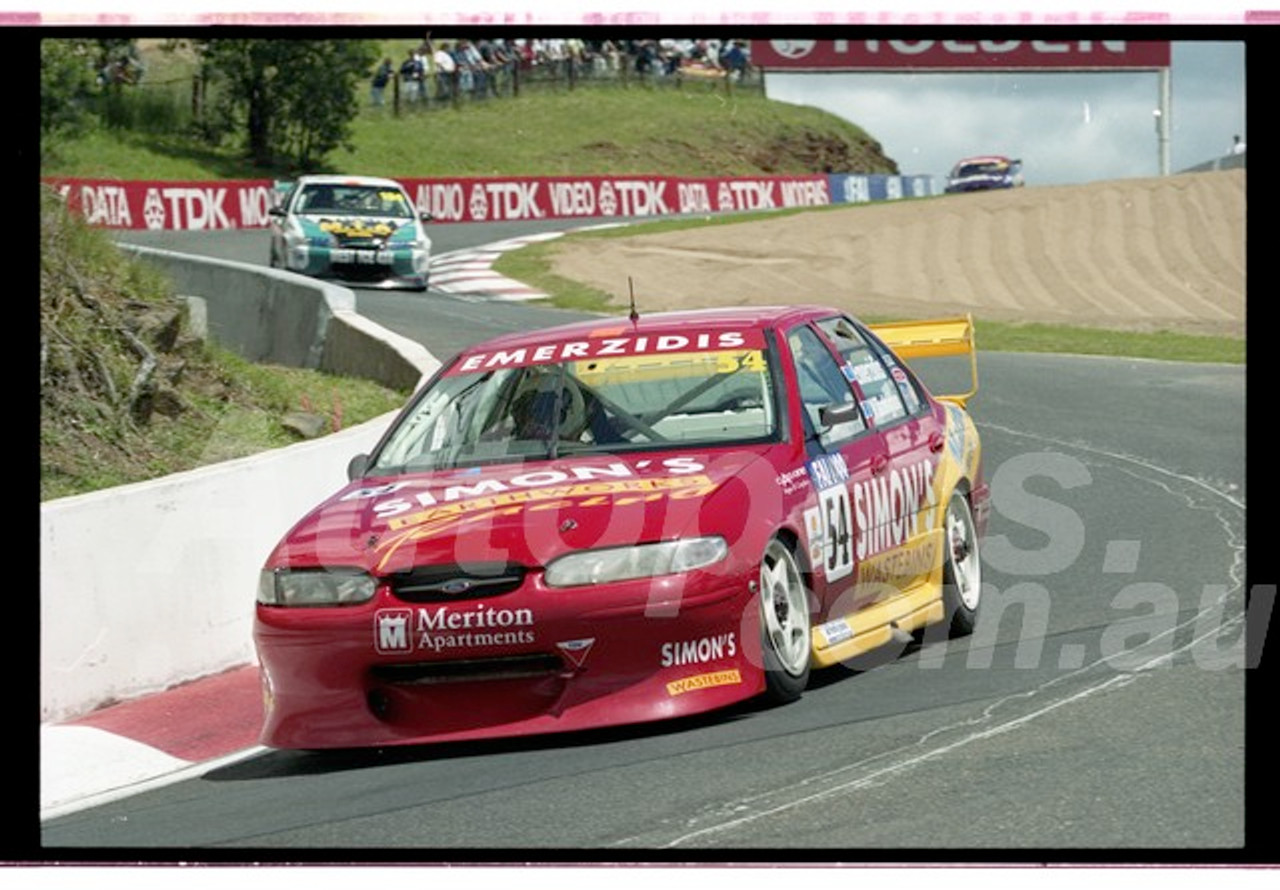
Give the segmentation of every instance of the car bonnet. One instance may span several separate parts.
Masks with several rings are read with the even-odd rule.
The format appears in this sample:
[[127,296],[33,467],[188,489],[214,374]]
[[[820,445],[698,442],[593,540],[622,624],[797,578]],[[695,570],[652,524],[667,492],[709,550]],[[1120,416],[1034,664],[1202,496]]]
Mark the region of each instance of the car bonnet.
[[566,552],[594,548],[618,547],[697,534],[722,534],[732,546],[754,514],[777,512],[780,494],[768,461],[759,459],[768,445],[708,452],[671,451],[566,459],[357,480],[302,518],[268,558],[268,566],[359,566],[379,576],[420,565],[510,562],[537,567]]

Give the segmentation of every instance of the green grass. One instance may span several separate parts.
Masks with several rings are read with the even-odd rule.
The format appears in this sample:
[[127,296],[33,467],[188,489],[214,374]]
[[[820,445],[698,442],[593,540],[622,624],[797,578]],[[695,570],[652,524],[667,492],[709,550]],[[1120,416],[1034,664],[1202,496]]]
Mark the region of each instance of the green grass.
[[[585,81],[572,90],[565,86],[527,84],[519,96],[466,101],[456,108],[404,104],[398,114],[389,106],[372,108],[361,85],[360,110],[352,126],[351,150],[337,149],[327,160],[327,172],[356,172],[399,177],[532,175],[536,176],[609,174],[620,172],[692,176],[759,175],[762,161],[778,168],[772,172],[808,172],[802,160],[781,147],[823,138],[866,147],[870,137],[858,126],[818,109],[766,100],[760,89],[687,82],[682,87]],[[42,176],[180,180],[271,177],[275,172],[252,167],[236,144],[216,146],[176,135],[168,137],[106,129],[89,130],[59,144],[42,166]],[[874,151],[864,156],[881,165],[872,172],[891,172],[888,161]],[[405,51],[401,41],[388,43],[389,55],[398,63]],[[164,76],[180,79],[169,60]],[[154,89],[175,90],[172,79]]]
[[974,320],[974,338],[980,349],[1011,352],[1045,352],[1143,358],[1187,362],[1244,364],[1246,359],[1245,340],[1238,338],[1185,334],[1171,331],[1135,332],[1034,323],[1018,324]]
[[119,429],[79,422],[69,426],[47,411],[41,422],[41,500],[49,500],[152,479],[282,447],[301,441],[300,435],[281,422],[290,411],[305,411],[325,417],[327,432],[348,428],[399,409],[408,396],[368,380],[340,377],[319,372],[274,365],[250,365],[232,353],[212,347],[208,349],[199,373],[223,375],[235,390],[234,396],[183,388],[187,408],[179,418],[156,417],[144,428],[122,433]]
[[144,427],[122,428],[119,423],[103,422],[91,405],[81,405],[77,419],[67,422],[76,405],[42,410],[40,497],[44,501],[157,478],[301,442],[301,436],[283,422],[290,412],[304,412],[323,416],[326,433],[348,428],[400,409],[409,395],[367,380],[284,366],[253,364],[226,350],[207,345],[190,363],[182,393],[186,409],[177,417],[154,416]]

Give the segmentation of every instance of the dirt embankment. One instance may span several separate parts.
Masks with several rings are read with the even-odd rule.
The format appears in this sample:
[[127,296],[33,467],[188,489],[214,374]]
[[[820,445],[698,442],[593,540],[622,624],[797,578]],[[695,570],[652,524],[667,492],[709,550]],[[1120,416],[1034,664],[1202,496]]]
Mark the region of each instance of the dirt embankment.
[[562,242],[555,253],[554,272],[611,293],[624,306],[631,278],[642,311],[727,305],[817,302],[841,307],[856,315],[907,318],[970,312],[978,319],[1064,323],[1127,330],[1164,330],[1243,337],[1245,332],[1245,170],[1233,170],[1072,186],[1039,187],[840,208],[761,221],[582,243]]

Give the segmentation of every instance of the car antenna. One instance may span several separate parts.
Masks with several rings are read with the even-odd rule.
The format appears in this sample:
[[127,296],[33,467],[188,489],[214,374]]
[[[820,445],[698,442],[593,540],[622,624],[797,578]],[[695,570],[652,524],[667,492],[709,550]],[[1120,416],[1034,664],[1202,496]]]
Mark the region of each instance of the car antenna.
[[636,307],[635,298],[634,285],[631,276],[628,276],[628,281],[630,296],[630,309],[629,318],[632,323],[639,321],[639,314]]

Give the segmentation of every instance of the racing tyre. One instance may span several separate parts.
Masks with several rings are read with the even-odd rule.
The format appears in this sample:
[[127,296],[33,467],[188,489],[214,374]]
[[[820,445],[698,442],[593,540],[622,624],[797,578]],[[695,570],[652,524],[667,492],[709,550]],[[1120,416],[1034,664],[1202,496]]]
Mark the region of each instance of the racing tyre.
[[943,584],[943,597],[944,607],[949,618],[949,631],[952,636],[962,636],[972,632],[976,624],[981,599],[981,570],[978,540],[972,514],[967,497],[961,491],[953,491],[947,506],[944,524],[944,540],[945,554]]
[[766,695],[772,702],[783,703],[798,699],[807,685],[810,671],[811,625],[807,590],[796,559],[784,542],[774,538],[766,549],[759,571],[762,648],[763,663],[766,676]]

